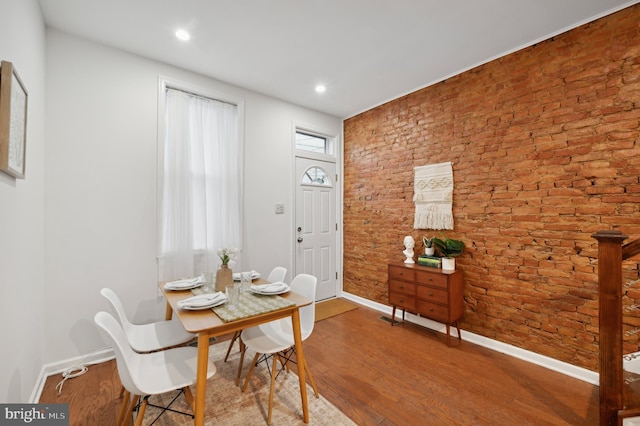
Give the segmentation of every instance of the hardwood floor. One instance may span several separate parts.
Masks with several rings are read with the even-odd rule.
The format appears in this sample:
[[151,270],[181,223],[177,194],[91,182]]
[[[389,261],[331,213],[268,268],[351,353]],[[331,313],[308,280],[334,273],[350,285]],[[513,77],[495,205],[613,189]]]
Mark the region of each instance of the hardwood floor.
[[305,353],[321,394],[357,423],[363,425],[598,425],[598,387],[561,374],[464,341],[460,345],[456,339],[451,347],[446,347],[446,335],[410,323],[391,327],[389,322],[381,320],[379,312],[362,307],[355,310],[317,323],[313,333],[305,343]]
[[[447,347],[445,335],[409,323],[391,328],[389,321],[381,320],[379,312],[363,307],[316,323],[314,331],[305,343],[305,352],[320,393],[359,425],[598,425],[598,387],[470,343],[455,341],[452,347]],[[72,405],[70,425],[114,425],[120,402],[118,397],[120,386],[114,361],[90,367],[85,375],[67,381],[59,398],[55,393],[55,385],[61,380],[59,375],[49,377],[43,390],[41,402],[59,403],[68,402]]]

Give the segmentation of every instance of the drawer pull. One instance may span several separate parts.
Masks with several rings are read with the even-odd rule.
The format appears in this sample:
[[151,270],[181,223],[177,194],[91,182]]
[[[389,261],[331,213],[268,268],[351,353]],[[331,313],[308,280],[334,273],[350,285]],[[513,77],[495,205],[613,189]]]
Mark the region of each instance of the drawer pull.
[[404,289],[404,286],[402,285],[399,286],[400,289]]
[[433,297],[433,293],[431,291],[429,294],[429,297]]

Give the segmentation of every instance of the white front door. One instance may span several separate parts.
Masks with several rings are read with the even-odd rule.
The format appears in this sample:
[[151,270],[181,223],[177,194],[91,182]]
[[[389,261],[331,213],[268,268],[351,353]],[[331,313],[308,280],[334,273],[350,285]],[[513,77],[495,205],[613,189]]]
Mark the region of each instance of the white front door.
[[296,183],[297,187],[295,197],[296,210],[295,248],[296,257],[295,274],[304,273],[316,276],[318,280],[316,295],[316,300],[322,300],[336,296],[338,283],[336,268],[336,237],[337,233],[336,212],[336,167],[335,163],[296,157]]

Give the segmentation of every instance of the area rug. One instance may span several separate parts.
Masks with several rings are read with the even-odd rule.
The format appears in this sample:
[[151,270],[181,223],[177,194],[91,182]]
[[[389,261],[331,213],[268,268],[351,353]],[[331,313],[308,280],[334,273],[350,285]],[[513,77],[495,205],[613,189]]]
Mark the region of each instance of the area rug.
[[316,303],[315,308],[315,320],[316,322],[341,314],[352,310],[357,309],[357,305],[344,299],[340,298],[335,298],[329,300]]
[[[210,347],[210,357],[216,365],[217,373],[207,382],[205,425],[258,425],[262,426],[267,425],[269,388],[270,379],[264,362],[256,367],[245,392],[235,385],[235,381],[239,359],[239,352],[233,351],[227,362],[223,361],[229,342],[224,341]],[[298,376],[292,372],[283,372],[277,377],[273,407],[272,425],[303,425]],[[322,396],[322,389],[319,389],[320,398],[316,398],[311,387],[307,385],[309,416],[309,425],[356,425],[352,421]],[[194,422],[191,417],[171,412],[166,412],[156,421],[155,425],[190,425]],[[150,397],[150,402],[165,406],[174,397],[175,392]],[[182,395],[171,405],[171,409],[192,412]],[[148,406],[144,424],[150,424],[161,410]],[[254,354],[247,349],[241,381],[245,377]]]

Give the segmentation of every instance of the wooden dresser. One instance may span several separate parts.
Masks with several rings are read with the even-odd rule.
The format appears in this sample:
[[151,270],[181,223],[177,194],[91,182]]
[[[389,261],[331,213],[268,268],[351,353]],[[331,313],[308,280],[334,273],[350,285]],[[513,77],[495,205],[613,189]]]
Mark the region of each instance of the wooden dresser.
[[450,271],[413,264],[406,264],[401,261],[388,264],[389,303],[393,306],[391,325],[394,326],[396,308],[402,308],[404,317],[405,310],[442,323],[446,324],[447,343],[450,347],[450,326],[454,324],[458,331],[458,337],[461,341],[461,336],[458,321],[464,314],[463,284],[463,274],[461,270]]

